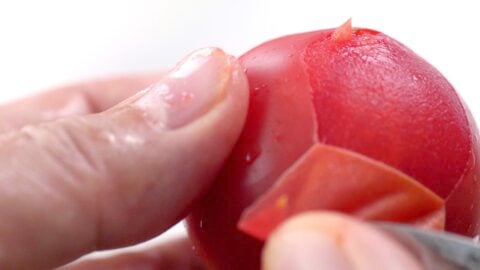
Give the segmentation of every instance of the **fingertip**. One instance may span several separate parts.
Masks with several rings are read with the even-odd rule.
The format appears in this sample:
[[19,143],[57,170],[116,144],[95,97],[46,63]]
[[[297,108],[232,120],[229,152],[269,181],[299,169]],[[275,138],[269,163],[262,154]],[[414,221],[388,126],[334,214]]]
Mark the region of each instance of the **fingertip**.
[[405,269],[418,270],[422,269],[414,255],[409,253],[405,248],[382,232],[362,222],[341,214],[325,212],[310,212],[293,217],[278,228],[268,240],[262,256],[263,270],[277,270],[296,269],[300,270],[319,269],[345,270],[354,269],[390,269],[395,270]]
[[[116,193],[103,196],[100,216],[104,217],[107,234],[101,242],[106,248],[145,239],[161,232],[182,218],[193,204],[207,191],[224,162],[228,157],[240,134],[247,114],[249,93],[247,77],[237,59],[216,48],[207,48],[192,53],[158,82],[130,100],[103,114],[101,122],[109,122],[114,127],[103,132],[109,132],[109,137],[115,138],[116,147],[129,155],[115,155],[111,161],[106,160],[113,173],[119,167],[129,173],[115,179]],[[132,208],[124,207],[122,211],[122,218],[110,219],[115,197],[129,197],[134,203]],[[128,240],[123,231],[125,222],[130,222],[126,217],[139,212],[144,214],[130,226],[137,224],[148,226],[148,230],[139,227]],[[128,134],[144,143],[129,146],[124,138]],[[104,146],[106,153],[112,152]],[[144,163],[136,162],[143,159]]]
[[[120,104],[136,108],[144,112],[147,119],[158,128],[165,130],[171,130],[178,129],[191,124],[200,119],[213,119],[208,115],[225,110],[237,110],[238,115],[244,115],[247,108],[248,85],[246,77],[236,58],[217,48],[205,48],[193,52],[185,58],[159,81],[153,84],[130,100],[130,104]],[[232,126],[241,125],[237,119],[233,117],[228,124]],[[233,97],[236,102],[231,102]],[[222,108],[226,106],[231,108]]]

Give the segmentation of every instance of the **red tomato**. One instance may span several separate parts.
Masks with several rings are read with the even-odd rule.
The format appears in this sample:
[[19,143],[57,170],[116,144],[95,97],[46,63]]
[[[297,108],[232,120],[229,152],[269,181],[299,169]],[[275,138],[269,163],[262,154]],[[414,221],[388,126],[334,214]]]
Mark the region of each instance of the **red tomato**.
[[[263,44],[241,56],[241,62],[247,73],[251,90],[250,107],[244,131],[212,190],[188,218],[189,232],[198,251],[214,269],[258,269],[262,242],[237,229],[238,222],[245,209],[261,198],[244,216],[240,225],[243,230],[264,238],[286,216],[308,209],[334,209],[344,211],[363,217],[418,223],[419,219],[438,214],[444,200],[446,211],[445,226],[447,230],[467,235],[476,235],[480,230],[480,169],[475,161],[479,159],[478,134],[471,116],[451,85],[437,70],[402,44],[379,32],[366,29],[352,29],[349,22],[340,28],[287,36]],[[348,210],[348,206],[360,201],[366,206],[371,202],[380,202],[377,210],[367,215]],[[407,195],[412,201],[381,200],[381,196],[395,194],[392,188]],[[332,193],[327,196],[322,193],[321,183],[332,184]],[[326,159],[335,169],[319,169]],[[277,212],[278,205],[287,207],[287,213]],[[396,213],[390,216],[386,214],[385,209]],[[366,177],[373,187],[363,182]],[[315,193],[305,191],[313,188]]]

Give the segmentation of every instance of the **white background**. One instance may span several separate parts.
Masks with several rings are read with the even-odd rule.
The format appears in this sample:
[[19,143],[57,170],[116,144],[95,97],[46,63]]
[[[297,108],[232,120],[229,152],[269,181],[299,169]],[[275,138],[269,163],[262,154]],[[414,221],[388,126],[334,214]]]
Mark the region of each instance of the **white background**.
[[50,87],[93,77],[166,68],[172,65],[186,53],[199,47],[218,46],[233,54],[239,55],[260,42],[284,34],[338,26],[352,16],[354,25],[372,28],[385,32],[404,43],[437,67],[451,82],[465,99],[476,115],[480,116],[479,93],[480,85],[478,64],[480,60],[480,42],[478,38],[480,26],[478,1],[391,1],[293,0],[245,0],[241,1],[213,0],[94,0],[74,1],[52,0],[34,1],[19,0],[15,1],[0,1],[0,103],[21,96]]
[[480,122],[480,72],[479,9],[475,1],[342,1],[338,0],[318,1],[249,0],[237,1],[205,0],[152,0],[128,1],[124,0],[68,1],[60,0],[28,1],[0,1],[0,103],[52,87],[81,80],[126,73],[148,71],[168,68],[188,52],[200,47],[218,46],[233,54],[237,55],[270,38],[291,33],[336,27],[352,16],[354,26],[373,28],[388,34],[410,47],[439,69],[457,89]]

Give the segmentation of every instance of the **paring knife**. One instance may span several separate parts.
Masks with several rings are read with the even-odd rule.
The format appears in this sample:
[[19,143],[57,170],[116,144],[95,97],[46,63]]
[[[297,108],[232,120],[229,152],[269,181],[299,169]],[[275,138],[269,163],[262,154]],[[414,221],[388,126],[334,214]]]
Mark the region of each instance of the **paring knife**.
[[423,229],[411,226],[394,223],[386,223],[376,223],[378,227],[392,236],[413,253],[420,261],[426,270],[480,270],[480,244],[477,237],[473,239],[450,233]]

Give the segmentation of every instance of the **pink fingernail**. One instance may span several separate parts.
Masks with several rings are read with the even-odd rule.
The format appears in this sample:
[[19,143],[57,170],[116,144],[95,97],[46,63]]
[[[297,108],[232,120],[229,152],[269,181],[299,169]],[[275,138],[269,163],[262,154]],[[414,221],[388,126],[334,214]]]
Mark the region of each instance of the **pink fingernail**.
[[173,129],[183,126],[193,121],[214,107],[216,103],[222,100],[225,94],[231,75],[231,57],[225,54],[222,50],[214,48],[207,48],[193,52],[182,61],[160,81],[147,89],[144,95],[135,102],[135,104],[145,110],[149,119],[162,128]]

